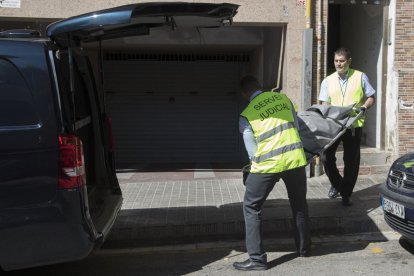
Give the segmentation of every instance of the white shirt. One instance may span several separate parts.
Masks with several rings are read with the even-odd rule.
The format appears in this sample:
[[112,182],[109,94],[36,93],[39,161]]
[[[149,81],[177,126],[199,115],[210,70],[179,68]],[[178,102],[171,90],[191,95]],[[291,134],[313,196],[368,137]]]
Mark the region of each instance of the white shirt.
[[[366,74],[362,72],[362,86],[364,93],[365,97],[369,97],[374,96],[376,92],[375,90],[369,82],[369,80]],[[321,85],[319,97],[319,101],[327,102],[329,101],[327,80],[326,78],[322,81]],[[345,78],[343,80],[336,71],[334,74],[336,74],[339,80],[343,94],[343,97],[346,90],[347,82],[348,81],[349,69],[348,71]]]

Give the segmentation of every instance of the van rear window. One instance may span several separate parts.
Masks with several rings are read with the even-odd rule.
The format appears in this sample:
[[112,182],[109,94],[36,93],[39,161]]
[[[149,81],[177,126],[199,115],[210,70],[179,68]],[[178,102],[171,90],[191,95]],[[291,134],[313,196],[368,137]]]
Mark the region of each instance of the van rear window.
[[34,125],[38,123],[38,117],[36,114],[33,101],[33,96],[25,80],[16,67],[10,62],[0,58],[0,127],[20,126],[29,125]]

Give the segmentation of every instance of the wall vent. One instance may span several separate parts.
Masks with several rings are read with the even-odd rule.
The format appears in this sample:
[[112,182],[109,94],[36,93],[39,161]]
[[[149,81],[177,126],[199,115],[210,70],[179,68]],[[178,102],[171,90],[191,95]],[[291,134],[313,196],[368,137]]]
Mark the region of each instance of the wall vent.
[[243,63],[247,63],[251,60],[249,54],[244,53],[240,54],[215,54],[183,53],[182,54],[178,53],[130,53],[113,52],[109,53],[104,53],[104,60],[111,61],[151,61],[174,62],[222,62]]

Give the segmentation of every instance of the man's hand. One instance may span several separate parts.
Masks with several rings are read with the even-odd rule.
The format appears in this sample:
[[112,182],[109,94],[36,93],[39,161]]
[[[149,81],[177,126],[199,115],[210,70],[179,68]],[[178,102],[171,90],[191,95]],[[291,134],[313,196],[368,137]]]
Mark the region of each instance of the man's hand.
[[356,111],[359,113],[363,113],[360,115],[365,115],[367,108],[365,106],[361,106],[361,107],[356,109]]
[[242,169],[242,172],[245,173],[249,173],[251,168],[251,163],[246,164]]
[[250,173],[251,165],[251,163],[250,163],[246,165],[242,168],[243,178],[243,184],[246,185],[246,181]]

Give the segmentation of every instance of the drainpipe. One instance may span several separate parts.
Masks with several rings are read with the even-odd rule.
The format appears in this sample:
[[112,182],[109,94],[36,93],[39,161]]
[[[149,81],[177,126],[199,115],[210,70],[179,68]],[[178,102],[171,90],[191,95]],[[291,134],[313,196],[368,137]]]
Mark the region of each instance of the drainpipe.
[[311,14],[312,0],[307,0],[306,3],[306,29],[310,29],[311,25]]
[[302,68],[302,97],[301,110],[307,110],[311,106],[312,102],[312,64],[313,42],[313,30],[311,27],[311,9],[312,1],[310,0],[306,0],[306,27],[303,33]]
[[[318,20],[317,37],[317,68],[316,85],[318,93],[319,93],[320,89],[320,85],[322,80],[322,56],[323,50],[322,52],[323,42],[322,44],[323,38],[322,39],[323,31],[323,26],[322,22],[323,18],[322,14],[323,8],[322,1],[324,0],[318,0],[318,5],[317,9],[318,13]],[[322,170],[321,161],[319,157],[317,157],[315,161],[315,176],[320,176]]]
[[322,1],[324,0],[318,0],[318,20],[317,41],[317,72],[318,70],[317,79],[317,88],[319,92],[321,82],[322,80],[322,47],[323,47],[322,43],[323,37],[322,39],[323,30],[323,26],[322,22],[323,18],[322,14],[323,8]]
[[[302,58],[302,91],[301,106],[300,110],[302,111],[306,110],[311,106],[312,102],[312,71],[313,41],[313,30],[311,27],[312,0],[306,0],[306,14],[305,12],[306,27],[303,32]],[[307,177],[312,177],[313,175],[314,164],[313,159],[307,167],[306,165],[306,173]]]

